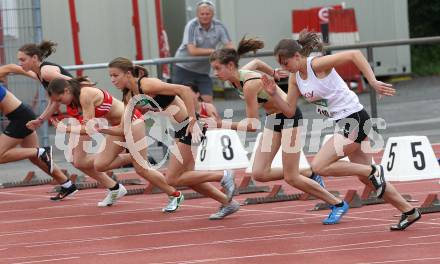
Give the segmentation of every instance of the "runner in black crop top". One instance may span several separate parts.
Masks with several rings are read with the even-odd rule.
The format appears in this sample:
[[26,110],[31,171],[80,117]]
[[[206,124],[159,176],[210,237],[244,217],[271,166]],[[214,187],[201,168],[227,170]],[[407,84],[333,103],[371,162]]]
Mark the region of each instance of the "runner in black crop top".
[[[160,108],[165,109],[174,101],[175,97],[175,95],[169,96],[171,95],[160,95],[160,94],[153,97],[152,97],[156,102],[157,103],[151,102],[147,99],[142,99],[137,102],[137,105],[151,107],[149,108],[154,109],[158,110],[156,106],[159,105]],[[141,86],[141,81],[143,78],[147,78],[147,76],[143,76],[138,79],[138,88],[139,94],[146,94],[142,91]],[[132,96],[134,96],[133,92],[132,91]]]
[[47,65],[54,66],[58,67],[60,69],[60,73],[63,75],[68,76],[72,78],[74,77],[66,70],[61,66],[57,64],[51,62],[45,61],[44,61],[40,64],[39,69],[40,67],[40,75],[37,74],[37,76],[44,88],[47,89],[48,86],[50,81],[47,81],[41,78],[41,69],[42,67]]

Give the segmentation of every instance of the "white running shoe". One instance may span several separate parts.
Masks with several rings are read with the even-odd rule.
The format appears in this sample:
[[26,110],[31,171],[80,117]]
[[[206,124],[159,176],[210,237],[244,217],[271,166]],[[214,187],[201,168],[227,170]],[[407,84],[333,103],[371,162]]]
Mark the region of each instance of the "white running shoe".
[[209,217],[209,220],[220,220],[231,214],[235,213],[236,212],[240,209],[240,205],[237,201],[233,200],[228,205],[224,206],[220,206],[219,210],[217,213],[213,214]]
[[178,197],[174,196],[169,196],[169,202],[166,207],[165,206],[162,210],[162,212],[166,212],[170,213],[176,211],[183,202],[184,200],[184,196],[182,192],[178,192],[181,194]]
[[101,207],[112,206],[117,200],[121,198],[127,194],[127,191],[125,187],[121,184],[119,184],[119,188],[120,189],[111,191],[109,189],[107,195],[104,200],[98,203],[98,206]]

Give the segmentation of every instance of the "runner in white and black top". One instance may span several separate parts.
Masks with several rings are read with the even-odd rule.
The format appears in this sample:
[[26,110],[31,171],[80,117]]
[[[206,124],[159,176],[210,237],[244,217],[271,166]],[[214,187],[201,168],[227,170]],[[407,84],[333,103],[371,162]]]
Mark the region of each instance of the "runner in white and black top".
[[[288,97],[287,102],[280,97],[274,81],[264,76],[263,81],[265,85],[265,90],[275,98],[285,113],[290,115],[295,112],[298,97],[302,95],[306,100],[317,105],[317,112],[336,121],[341,131],[334,134],[330,140],[324,144],[311,163],[312,170],[323,176],[351,176],[356,175],[366,185],[372,184],[379,198],[383,197],[388,202],[402,212],[402,217],[398,224],[391,226],[391,230],[403,230],[420,218],[420,212],[407,202],[392,185],[384,180],[384,168],[380,165],[371,165],[372,155],[362,152],[361,143],[368,140],[367,135],[372,126],[368,114],[359,102],[357,95],[352,92],[333,67],[349,62],[353,62],[363,74],[373,89],[383,96],[393,96],[396,90],[390,85],[377,80],[369,64],[360,51],[356,50],[340,52],[332,55],[313,57],[309,56],[312,51],[323,47],[319,36],[315,33],[304,31],[300,35],[299,40],[283,39],[275,47],[274,54],[281,66],[290,72]],[[347,155],[351,162],[338,161]],[[344,151],[340,154],[338,150]]]

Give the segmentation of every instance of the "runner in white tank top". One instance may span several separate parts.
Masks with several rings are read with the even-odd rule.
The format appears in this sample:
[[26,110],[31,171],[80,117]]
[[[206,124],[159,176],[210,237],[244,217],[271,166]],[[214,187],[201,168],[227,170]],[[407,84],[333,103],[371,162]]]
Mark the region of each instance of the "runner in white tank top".
[[315,104],[317,113],[333,120],[338,120],[346,117],[363,109],[363,107],[359,102],[357,95],[351,90],[349,89],[347,85],[334,68],[330,72],[326,77],[319,79],[316,76],[311,66],[311,62],[316,57],[307,57],[307,79],[302,79],[299,72],[296,72],[296,79],[299,90],[305,99],[310,103]]
[[[275,48],[274,54],[281,66],[290,72],[288,96],[287,103],[278,93],[274,81],[264,76],[262,78],[266,91],[276,99],[278,104],[286,115],[290,115],[295,111],[297,100],[300,95],[304,96],[308,102],[316,103],[319,113],[336,121],[338,125],[343,128],[342,133],[335,133],[330,140],[326,142],[316,155],[310,166],[314,172],[324,176],[351,176],[356,175],[366,185],[373,185],[378,197],[382,197],[403,213],[399,223],[390,227],[391,230],[403,230],[421,218],[420,212],[408,203],[391,184],[385,182],[384,171],[382,165],[371,165],[372,156],[362,151],[361,144],[364,140],[369,145],[367,134],[364,130],[364,124],[368,124],[369,118],[368,114],[363,108],[355,94],[349,90],[333,67],[349,62],[353,62],[363,74],[373,89],[382,95],[392,96],[396,93],[392,85],[377,81],[375,76],[368,62],[360,51],[356,50],[341,52],[331,55],[316,57],[309,57],[312,51],[323,47],[319,36],[315,33],[304,31],[300,34],[299,40],[285,39],[280,41]],[[338,215],[345,213],[342,209],[333,207],[327,223],[333,223]],[[351,162],[338,161],[347,155]],[[355,125],[347,121],[356,121]],[[337,151],[343,149],[343,155]]]

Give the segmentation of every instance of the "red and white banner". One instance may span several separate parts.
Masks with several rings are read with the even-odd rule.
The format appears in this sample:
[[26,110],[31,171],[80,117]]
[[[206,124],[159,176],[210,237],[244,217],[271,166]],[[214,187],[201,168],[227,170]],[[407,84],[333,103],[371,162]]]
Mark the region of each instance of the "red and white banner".
[[329,23],[328,21],[329,29],[329,43],[333,45],[353,44],[360,41],[359,34],[356,21],[355,10],[353,9],[342,9],[338,10],[334,9],[329,11]]

